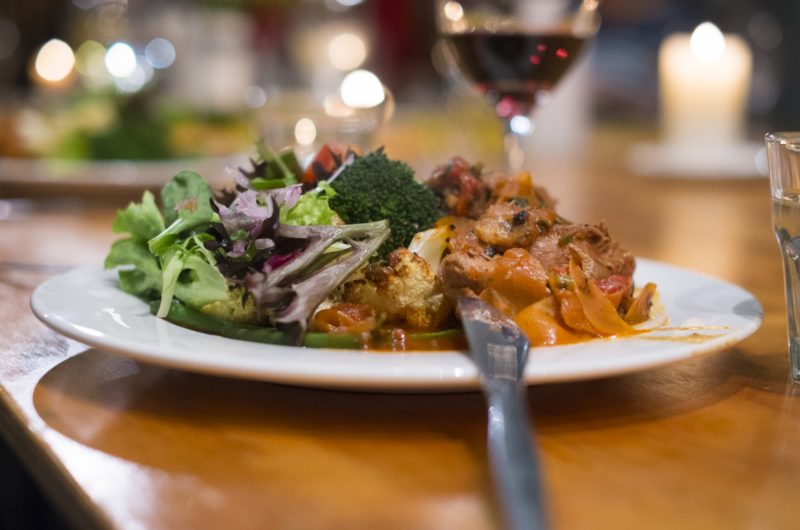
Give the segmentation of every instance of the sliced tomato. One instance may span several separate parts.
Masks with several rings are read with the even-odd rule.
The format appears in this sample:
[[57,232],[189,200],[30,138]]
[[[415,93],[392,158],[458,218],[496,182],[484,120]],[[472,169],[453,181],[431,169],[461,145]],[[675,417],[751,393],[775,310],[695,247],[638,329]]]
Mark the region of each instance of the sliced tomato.
[[346,144],[333,142],[324,145],[318,152],[303,174],[302,181],[304,188],[310,189],[316,186],[319,181],[326,180],[339,168],[346,159],[350,151],[355,152],[354,148]]
[[312,318],[312,328],[316,330],[331,333],[358,333],[367,332],[375,328],[376,324],[374,309],[370,305],[350,303],[342,303],[334,305],[330,308],[321,310]]
[[620,303],[625,296],[631,292],[633,283],[632,276],[615,274],[602,279],[594,280],[595,284],[601,292],[605,294],[615,307],[619,307]]

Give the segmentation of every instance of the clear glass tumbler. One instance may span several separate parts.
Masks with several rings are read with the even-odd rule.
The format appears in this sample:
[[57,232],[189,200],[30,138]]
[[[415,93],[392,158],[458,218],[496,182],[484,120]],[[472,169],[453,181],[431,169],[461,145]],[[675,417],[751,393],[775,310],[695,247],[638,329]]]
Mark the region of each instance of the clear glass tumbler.
[[788,344],[792,379],[800,383],[800,295],[800,132],[779,132],[767,134],[765,138],[767,146],[772,199],[772,216],[774,231],[781,249],[784,271],[785,293],[788,317]]

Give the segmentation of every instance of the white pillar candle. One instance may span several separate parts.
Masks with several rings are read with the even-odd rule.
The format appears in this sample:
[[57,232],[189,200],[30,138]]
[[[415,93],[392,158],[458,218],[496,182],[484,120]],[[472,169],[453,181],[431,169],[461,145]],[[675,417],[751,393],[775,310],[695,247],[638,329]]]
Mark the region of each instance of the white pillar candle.
[[733,144],[741,141],[744,131],[746,115],[746,103],[752,68],[752,55],[747,45],[739,36],[723,34],[713,24],[706,22],[697,27],[692,34],[678,34],[667,37],[661,47],[659,57],[659,72],[661,96],[661,120],[664,137],[667,143],[683,145]]

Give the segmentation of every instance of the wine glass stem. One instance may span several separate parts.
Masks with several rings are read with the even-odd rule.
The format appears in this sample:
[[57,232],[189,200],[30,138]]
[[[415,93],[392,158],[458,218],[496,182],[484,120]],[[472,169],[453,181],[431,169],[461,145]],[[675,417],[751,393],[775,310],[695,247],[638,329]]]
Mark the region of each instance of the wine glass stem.
[[501,118],[504,136],[503,140],[507,163],[511,171],[519,171],[524,167],[525,161],[524,151],[522,145],[523,136],[514,130],[511,125],[511,118]]

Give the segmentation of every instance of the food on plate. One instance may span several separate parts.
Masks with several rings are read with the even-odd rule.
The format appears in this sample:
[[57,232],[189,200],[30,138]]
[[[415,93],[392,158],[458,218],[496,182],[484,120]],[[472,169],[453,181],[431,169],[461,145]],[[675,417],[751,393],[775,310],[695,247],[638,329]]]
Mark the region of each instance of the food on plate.
[[409,165],[389,158],[382,148],[365,154],[342,144],[328,144],[304,170],[291,149],[276,153],[260,143],[258,158],[236,175],[232,188],[214,192],[196,172],[182,171],[161,189],[159,201],[149,192],[117,214],[112,229],[128,236],[114,243],[104,265],[119,268],[119,288],[149,301],[155,315],[191,328],[246,340],[311,346],[386,349],[439,349],[464,345],[455,302],[460,295],[481,298],[515,320],[535,345],[563,344],[591,338],[637,334],[636,325],[648,320],[656,289],[653,283],[634,291],[635,259],[610,234],[606,224],[576,224],[557,214],[554,201],[524,172],[506,175],[456,157],[438,167],[426,181],[418,181]]

